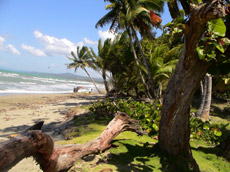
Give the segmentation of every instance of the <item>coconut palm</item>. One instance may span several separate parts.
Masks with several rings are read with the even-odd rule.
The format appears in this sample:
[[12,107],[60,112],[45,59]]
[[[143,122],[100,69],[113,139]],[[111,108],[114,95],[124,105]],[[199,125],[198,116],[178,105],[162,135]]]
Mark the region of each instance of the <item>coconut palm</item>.
[[[150,4],[152,4],[156,5],[156,7],[158,3],[153,3],[161,0],[154,0],[156,1],[150,0],[139,0],[141,1],[133,0],[104,0],[110,2],[111,4],[106,6],[106,9],[110,10],[107,14],[98,21],[96,25],[96,29],[99,26],[103,27],[105,25],[109,23],[111,23],[110,30],[112,30],[116,31],[120,29],[125,29],[128,33],[131,41],[130,41],[132,45],[131,45],[135,59],[135,60],[140,72],[139,71],[140,76],[142,79],[142,81],[146,88],[146,93],[150,96],[148,97],[152,97],[153,96],[148,93],[149,92],[147,87],[145,86],[147,85],[143,78],[140,67],[135,50],[132,39],[134,37],[138,44],[138,46],[141,52],[145,67],[147,69],[148,73],[148,77],[151,93],[152,94],[153,94],[153,86],[152,77],[149,68],[148,63],[143,51],[142,47],[138,38],[135,30],[136,26],[134,26],[135,20],[138,27],[141,28],[140,26],[146,26],[143,24],[140,25],[140,22],[143,17],[138,17],[141,15],[146,17],[144,18],[149,18],[150,22],[149,11],[146,7],[150,7],[149,3]],[[151,6],[154,7],[153,5]],[[145,28],[147,27],[142,27]]]
[[202,97],[201,103],[197,113],[197,116],[201,118],[202,121],[207,121],[209,120],[209,116],[211,104],[212,90],[212,78],[210,74],[206,74],[205,78],[204,79],[204,85]]
[[[178,61],[179,53],[178,49],[182,49],[182,47],[183,46],[179,45],[171,49],[169,47],[167,44],[162,44],[152,49],[151,47],[154,46],[151,44],[149,44],[153,46],[148,46],[151,48],[146,50],[146,55],[148,55],[150,60],[151,71],[155,85],[158,86],[158,92],[155,93],[158,98],[161,99],[162,97],[162,88],[166,86],[168,81],[172,74]],[[155,42],[157,43],[158,41],[156,40]],[[155,90],[157,89],[155,86]]]
[[106,39],[102,45],[102,39],[99,39],[98,44],[98,55],[96,55],[96,54],[92,48],[91,47],[91,52],[93,57],[95,60],[94,62],[95,64],[98,68],[102,74],[102,75],[104,82],[105,88],[107,93],[109,93],[109,87],[108,83],[106,79],[106,72],[110,70],[109,69],[108,67],[110,62],[111,62],[109,58],[111,49],[113,44],[112,43],[111,39]]
[[[129,25],[139,48],[143,61],[143,63],[147,71],[147,73],[151,95],[154,96],[154,89],[153,78],[150,71],[149,62],[146,57],[141,44],[137,35],[136,30],[140,32],[141,34],[146,33],[144,32],[150,33],[151,27],[152,22],[150,16],[150,9],[155,10],[153,11],[161,12],[163,8],[164,1],[160,0],[138,0],[140,1],[132,0],[127,0],[127,12],[126,14],[127,22]],[[151,34],[147,34],[150,35],[152,35]]]
[[66,57],[73,62],[70,62],[72,63],[67,64],[67,68],[69,69],[74,68],[76,73],[78,68],[80,68],[85,71],[88,76],[94,85],[98,92],[99,94],[100,92],[93,79],[90,75],[86,69],[86,67],[90,67],[91,68],[96,69],[95,65],[94,65],[93,61],[90,57],[89,55],[89,51],[87,47],[85,46],[84,46],[80,49],[79,45],[77,48],[77,57],[74,52],[71,52],[72,57]]
[[145,85],[147,95],[150,97],[151,97],[150,93],[149,93],[147,85],[142,74],[141,70],[137,57],[133,43],[131,34],[129,28],[127,24],[126,15],[126,8],[125,4],[123,0],[104,0],[109,2],[112,3],[108,5],[107,4],[106,9],[110,10],[107,14],[98,21],[96,25],[96,29],[98,26],[102,27],[109,23],[111,23],[110,28],[111,31],[117,31],[120,29],[127,30],[129,34],[131,41],[130,41],[133,52],[133,54],[135,58],[136,63],[139,69],[139,74],[142,80],[143,84],[144,85]]

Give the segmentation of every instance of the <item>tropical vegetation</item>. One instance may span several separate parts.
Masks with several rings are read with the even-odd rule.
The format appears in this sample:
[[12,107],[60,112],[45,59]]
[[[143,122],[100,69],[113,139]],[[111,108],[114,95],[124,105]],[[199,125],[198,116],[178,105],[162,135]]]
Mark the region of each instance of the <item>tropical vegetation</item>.
[[[173,20],[162,27],[160,15],[163,11],[164,1],[160,0],[105,0],[108,13],[103,16],[96,24],[96,28],[110,24],[110,31],[116,34],[116,39],[98,40],[98,54],[91,48],[84,47],[82,48],[87,56],[82,56],[79,51],[77,58],[72,52],[73,57],[68,59],[75,61],[67,66],[77,68],[84,62],[83,70],[86,66],[101,72],[104,81],[105,87],[108,96],[114,97],[91,105],[90,110],[97,116],[104,114],[104,116],[113,116],[114,112],[121,111],[127,113],[130,117],[139,120],[143,130],[151,137],[157,138],[159,148],[164,152],[178,158],[184,165],[183,170],[188,171],[200,171],[198,164],[193,157],[190,144],[192,140],[202,140],[211,145],[225,145],[230,142],[230,138],[226,133],[230,134],[227,129],[228,125],[224,124],[214,124],[210,122],[211,116],[211,104],[212,98],[224,101],[228,101],[230,94],[230,72],[229,68],[230,44],[230,6],[228,0],[224,1],[219,0],[213,1],[206,1],[168,0],[167,5]],[[230,160],[230,146],[221,147],[226,158]],[[162,29],[162,35],[156,38],[153,29],[158,28]],[[219,4],[218,8],[214,3]],[[196,107],[196,109],[191,109],[191,107]],[[182,169],[175,169],[179,171]]]

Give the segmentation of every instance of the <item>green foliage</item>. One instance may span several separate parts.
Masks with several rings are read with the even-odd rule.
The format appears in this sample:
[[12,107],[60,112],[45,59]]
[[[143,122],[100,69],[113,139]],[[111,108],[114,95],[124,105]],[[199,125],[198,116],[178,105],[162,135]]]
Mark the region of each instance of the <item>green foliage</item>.
[[[230,40],[227,38],[223,36],[225,36],[226,28],[225,24],[221,18],[213,20],[209,22],[208,21],[208,26],[206,31],[204,34],[204,38],[200,41],[199,45],[196,50],[200,59],[205,59],[203,60],[209,61],[216,58],[217,52],[224,53],[226,49],[230,43]],[[223,54],[222,56],[224,56]]]
[[[149,136],[153,135],[158,134],[159,128],[160,119],[161,105],[155,102],[148,103],[141,101],[137,101],[130,98],[129,100],[121,99],[114,100],[108,99],[104,101],[97,102],[90,106],[89,110],[97,116],[102,115],[103,117],[112,115],[118,111],[126,112],[130,117],[134,119],[139,120],[143,130],[147,132]],[[213,124],[209,121],[203,122],[199,118],[191,117],[190,122],[191,133],[190,138],[193,139],[200,139],[205,141],[209,144],[217,144],[222,141],[224,137],[222,133],[225,132],[227,125],[221,124]]]
[[201,139],[205,141],[210,144],[217,144],[223,141],[223,134],[221,134],[225,131],[228,124],[212,124],[212,123],[208,121],[204,122],[201,119],[197,118],[191,118],[190,122],[191,132],[190,139]]
[[164,36],[166,36],[167,37],[169,42],[172,47],[177,45],[183,43],[184,31],[183,33],[185,25],[184,22],[185,24],[184,15],[184,14],[181,10],[180,16],[175,19],[171,22],[167,23],[164,27]]
[[104,101],[95,103],[89,108],[91,112],[92,112],[96,115],[106,114],[110,115],[116,113],[117,111],[121,111],[127,113],[131,118],[139,120],[143,130],[144,130],[150,135],[158,134],[157,133],[159,129],[160,115],[160,113],[161,105],[157,103],[148,103],[144,102],[136,101],[131,98],[127,100],[123,99],[118,99],[114,101],[107,99]]

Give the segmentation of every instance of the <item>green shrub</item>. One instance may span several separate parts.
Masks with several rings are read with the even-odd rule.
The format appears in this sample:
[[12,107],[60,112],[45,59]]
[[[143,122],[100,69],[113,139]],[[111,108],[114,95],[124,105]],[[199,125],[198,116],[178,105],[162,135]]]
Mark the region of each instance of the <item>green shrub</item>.
[[106,113],[109,117],[112,114],[116,113],[118,111],[124,112],[130,116],[132,118],[140,121],[140,124],[143,130],[145,130],[149,135],[153,135],[158,133],[159,128],[160,116],[160,108],[161,106],[157,103],[148,103],[141,101],[136,101],[131,98],[127,100],[123,99],[118,99],[113,101],[109,99],[105,99],[104,101],[94,103],[89,109],[93,113],[97,116],[105,116]]
[[[112,100],[110,99],[106,99],[103,101],[96,102],[89,107],[90,111],[95,114],[96,117],[103,116],[103,117],[110,116],[110,117],[118,111],[124,112],[130,116],[130,117],[139,121],[141,126],[143,130],[147,132],[149,136],[152,136],[158,134],[159,128],[160,119],[161,105],[155,102],[150,103],[142,101],[137,101],[130,98],[129,100],[121,99]],[[222,124],[218,125],[219,124],[213,124],[210,122],[202,122],[199,118],[191,117],[190,120],[191,135],[190,136],[191,139],[201,139],[205,141],[210,144],[216,144],[222,141],[224,137],[222,133],[226,130],[227,125]]]
[[217,144],[222,141],[223,141],[224,137],[223,138],[223,133],[228,125],[229,124],[213,124],[210,122],[209,121],[203,122],[201,119],[192,117],[190,120],[190,124],[191,130],[190,139],[201,139],[205,141],[210,144]]

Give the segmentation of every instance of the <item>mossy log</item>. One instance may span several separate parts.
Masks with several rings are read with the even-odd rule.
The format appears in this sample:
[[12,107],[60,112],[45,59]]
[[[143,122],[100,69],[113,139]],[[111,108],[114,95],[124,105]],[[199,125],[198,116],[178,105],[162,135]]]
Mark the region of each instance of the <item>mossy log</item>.
[[143,134],[137,121],[132,119],[124,113],[119,112],[103,131],[100,136],[93,140],[89,142],[84,144],[62,145],[55,145],[53,139],[48,135],[38,130],[26,132],[8,141],[0,143],[0,171],[7,171],[24,158],[28,157],[33,156],[44,172],[54,172],[63,171],[67,170],[72,167],[77,160],[87,155],[92,154],[96,154],[106,149],[110,146],[110,142],[120,133],[126,131],[131,131],[135,132],[140,135],[144,135]]

